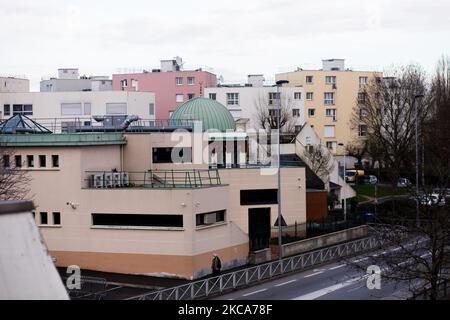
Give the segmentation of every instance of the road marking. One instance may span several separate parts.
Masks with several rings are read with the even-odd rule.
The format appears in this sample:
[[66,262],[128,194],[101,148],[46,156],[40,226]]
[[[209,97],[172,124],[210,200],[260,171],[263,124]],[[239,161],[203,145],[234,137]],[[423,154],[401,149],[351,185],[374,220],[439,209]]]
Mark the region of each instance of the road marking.
[[242,295],[244,296],[244,297],[258,293],[268,290],[266,289],[261,289],[259,290]]
[[319,290],[303,295],[296,297],[290,300],[313,300],[325,295],[341,289],[351,285],[367,277],[368,276],[363,276],[365,277],[359,277],[340,283]]
[[306,278],[311,277],[322,273],[325,271],[318,271],[320,272],[316,272],[309,275],[304,276],[304,278]]
[[273,286],[278,287],[285,285],[296,281],[296,279],[292,280],[285,282],[275,285]]
[[397,248],[390,250],[393,251],[397,251],[401,249],[401,247],[397,247]]
[[339,265],[334,267],[329,268],[328,270],[333,270],[346,266],[346,264],[341,264],[343,265]]
[[354,263],[356,263],[369,259],[369,257],[364,257],[366,258],[362,258],[357,260],[351,261]]

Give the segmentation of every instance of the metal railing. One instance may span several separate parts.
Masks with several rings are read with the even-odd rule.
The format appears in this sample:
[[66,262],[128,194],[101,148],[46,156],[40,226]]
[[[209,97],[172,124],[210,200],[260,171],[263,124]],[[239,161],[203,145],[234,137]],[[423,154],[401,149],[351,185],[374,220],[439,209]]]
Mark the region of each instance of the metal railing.
[[345,257],[371,249],[375,248],[380,243],[374,238],[365,238],[361,239],[294,256],[248,268],[224,274],[219,276],[197,281],[187,284],[171,288],[160,290],[129,298],[129,300],[190,300],[206,298],[250,285],[261,281],[270,279],[274,277],[300,270],[339,258]]
[[86,171],[87,176],[85,179],[85,188],[98,188],[105,189],[128,188],[198,188],[216,186],[222,185],[218,169],[193,169],[191,170],[164,170],[130,171],[123,172],[119,171]]
[[[87,300],[101,300],[105,298],[106,294],[104,293],[107,287],[107,283],[106,279],[97,277],[81,276],[80,279],[80,289],[71,289],[67,288],[67,291],[71,299],[82,300],[86,299]],[[68,278],[69,277],[62,277],[63,282],[66,283]]]
[[184,128],[191,129],[193,126],[193,119],[140,119],[131,123],[125,130],[119,128],[119,127],[127,117],[127,115],[115,115],[113,116],[104,116],[111,118],[110,121],[97,121],[95,116],[66,117],[50,118],[31,118],[36,122],[54,133],[68,133],[91,132],[100,132],[104,129],[104,132],[110,132],[117,128],[115,132],[140,132],[155,131],[169,129]]

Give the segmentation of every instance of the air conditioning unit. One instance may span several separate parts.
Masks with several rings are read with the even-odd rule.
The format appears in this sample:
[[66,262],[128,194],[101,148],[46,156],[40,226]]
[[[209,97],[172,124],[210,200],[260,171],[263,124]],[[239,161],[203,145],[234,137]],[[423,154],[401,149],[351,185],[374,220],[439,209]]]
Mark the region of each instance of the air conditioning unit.
[[121,182],[122,186],[128,186],[129,184],[129,176],[128,172],[122,172],[120,173],[121,177]]
[[94,188],[103,188],[105,186],[104,183],[104,175],[102,174],[96,174],[94,175],[93,176],[93,184]]
[[121,178],[121,173],[117,172],[113,172],[112,175],[112,186],[115,187],[120,187],[122,185]]
[[216,213],[212,213],[210,214],[205,214],[204,219],[204,224],[212,224],[216,223]]
[[112,187],[113,185],[113,173],[111,172],[107,173],[105,173],[104,176],[104,187]]

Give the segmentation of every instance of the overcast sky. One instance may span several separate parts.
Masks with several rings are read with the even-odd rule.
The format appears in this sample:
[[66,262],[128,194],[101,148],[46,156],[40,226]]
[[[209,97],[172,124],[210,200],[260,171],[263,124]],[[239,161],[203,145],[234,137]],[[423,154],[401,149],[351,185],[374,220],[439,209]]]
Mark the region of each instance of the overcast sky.
[[41,76],[56,76],[57,69],[63,67],[78,67],[83,75],[110,75],[126,68],[158,67],[160,60],[181,56],[187,65],[211,67],[227,81],[244,80],[247,74],[262,73],[269,79],[274,79],[274,73],[291,70],[298,66],[305,68],[318,68],[323,58],[345,58],[347,66],[357,69],[382,69],[393,64],[419,63],[428,71],[432,71],[441,54],[450,54],[450,0],[313,0],[225,0],[167,0],[163,1],[141,0],[114,1],[98,0],[68,1],[64,0],[0,0],[0,75],[26,75],[31,81],[32,90],[38,90]]

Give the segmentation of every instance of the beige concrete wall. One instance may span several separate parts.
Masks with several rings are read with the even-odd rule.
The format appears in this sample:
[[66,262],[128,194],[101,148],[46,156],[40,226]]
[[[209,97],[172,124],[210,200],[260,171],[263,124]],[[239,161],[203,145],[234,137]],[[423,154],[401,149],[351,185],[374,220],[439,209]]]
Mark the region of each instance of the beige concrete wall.
[[[234,222],[246,233],[248,233],[248,208],[270,208],[271,214],[271,225],[273,226],[277,218],[278,212],[278,205],[252,205],[240,206],[240,190],[255,189],[277,189],[277,174],[263,175],[261,169],[255,168],[253,169],[223,169],[219,171],[222,182],[230,185],[229,197],[230,211],[233,215],[229,218]],[[281,168],[281,188],[282,214],[287,224],[302,223],[306,222],[305,168]]]
[[9,93],[14,92],[29,92],[30,90],[29,80],[28,79],[24,79],[7,77],[0,77],[0,93],[9,92]]
[[[305,97],[304,109],[305,121],[313,125],[315,130],[325,145],[327,141],[347,144],[357,137],[357,130],[351,129],[350,124],[353,108],[357,103],[357,95],[360,90],[359,77],[368,77],[369,81],[377,76],[381,77],[383,73],[368,71],[333,71],[311,70],[303,70],[294,72],[282,73],[276,75],[276,80],[284,79],[289,81],[288,86],[303,86]],[[324,92],[335,92],[335,105],[324,105]],[[325,138],[324,133],[324,125],[335,125],[335,136],[330,138]],[[325,83],[325,76],[336,76],[336,89],[333,89],[332,85]],[[326,117],[325,113],[327,108],[336,108],[336,121],[331,117]],[[307,92],[313,92],[314,98],[311,102],[306,99]],[[314,117],[308,117],[308,109],[314,108],[316,113]],[[306,76],[313,76],[313,84],[306,83]],[[336,150],[336,154],[343,154],[344,149],[338,146]]]

